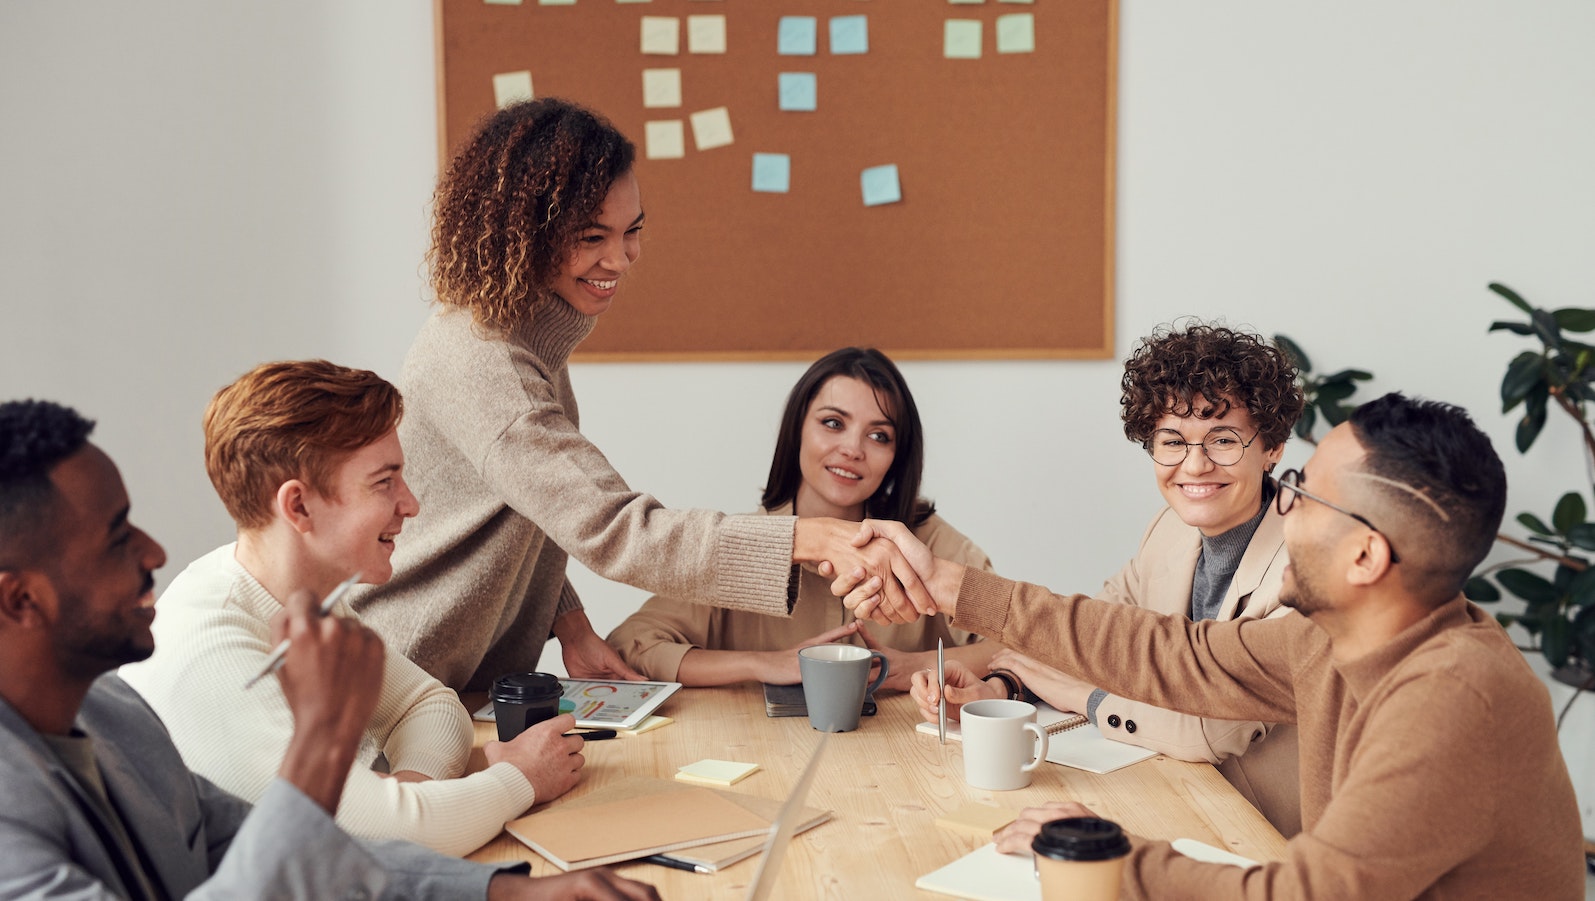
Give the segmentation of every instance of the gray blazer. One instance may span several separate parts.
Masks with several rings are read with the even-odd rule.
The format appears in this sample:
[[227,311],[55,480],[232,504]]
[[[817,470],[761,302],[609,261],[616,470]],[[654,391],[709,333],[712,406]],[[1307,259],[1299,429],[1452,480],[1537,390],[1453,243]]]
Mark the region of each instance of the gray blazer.
[[[466,862],[402,842],[361,843],[339,830],[331,817],[288,782],[275,780],[255,808],[189,772],[159,719],[136,692],[112,674],[97,680],[80,710],[75,726],[92,738],[106,787],[127,831],[149,862],[150,878],[168,898],[485,898],[487,881],[500,868]],[[69,771],[25,720],[0,698],[0,898],[136,898],[137,888],[108,839],[107,825]]]

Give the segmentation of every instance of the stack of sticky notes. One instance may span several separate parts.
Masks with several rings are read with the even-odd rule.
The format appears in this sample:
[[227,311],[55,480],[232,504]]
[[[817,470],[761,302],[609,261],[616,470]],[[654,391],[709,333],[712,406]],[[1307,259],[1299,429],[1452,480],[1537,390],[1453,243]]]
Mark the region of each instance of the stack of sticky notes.
[[659,715],[650,715],[631,728],[618,730],[619,735],[623,737],[633,737],[652,730],[668,725],[674,722],[672,718]]
[[760,769],[759,764],[706,759],[679,768],[675,778],[680,781],[715,786],[730,786],[746,778]]
[[968,835],[982,841],[990,841],[994,833],[1018,819],[1017,811],[972,802],[938,817],[935,821],[938,826]]

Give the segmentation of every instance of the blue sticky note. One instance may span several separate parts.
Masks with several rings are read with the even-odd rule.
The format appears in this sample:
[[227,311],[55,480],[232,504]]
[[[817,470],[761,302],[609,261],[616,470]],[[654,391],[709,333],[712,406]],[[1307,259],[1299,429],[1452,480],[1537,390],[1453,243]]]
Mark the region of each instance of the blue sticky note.
[[778,74],[779,94],[778,108],[784,111],[817,111],[817,78],[815,73],[785,73]]
[[833,55],[854,54],[865,54],[868,50],[867,16],[862,15],[835,16],[829,20],[830,34],[830,50]]
[[790,184],[790,158],[787,154],[753,153],[752,190],[756,192],[788,193]]
[[779,19],[778,38],[778,55],[817,55],[817,18],[810,16],[784,16]]
[[898,202],[902,200],[898,169],[895,164],[867,168],[861,172],[861,183],[864,206],[874,206]]

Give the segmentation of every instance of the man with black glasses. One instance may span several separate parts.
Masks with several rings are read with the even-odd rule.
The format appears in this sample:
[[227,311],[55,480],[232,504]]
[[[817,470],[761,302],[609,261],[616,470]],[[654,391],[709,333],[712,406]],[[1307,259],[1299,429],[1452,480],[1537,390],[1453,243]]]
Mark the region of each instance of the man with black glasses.
[[[1113,691],[1201,715],[1295,721],[1299,728],[1304,831],[1289,841],[1286,858],[1246,869],[1185,859],[1164,842],[1137,841],[1126,865],[1126,895],[1137,898],[1497,898],[1580,899],[1584,889],[1580,820],[1545,690],[1495,620],[1460,596],[1462,585],[1490,548],[1504,511],[1505,473],[1489,441],[1460,408],[1391,394],[1363,406],[1325,438],[1302,472],[1282,476],[1278,496],[1290,558],[1280,598],[1305,616],[1259,621],[1193,623],[1013,582],[937,561],[887,523],[866,523],[859,538],[882,534],[900,545],[944,612],[959,626],[1008,643]],[[998,836],[1001,850],[1020,851],[1044,820],[1090,813],[1072,801],[1033,809]],[[861,617],[872,612],[874,585],[864,581],[846,600]],[[1148,649],[1159,664],[1156,673],[1136,664]]]

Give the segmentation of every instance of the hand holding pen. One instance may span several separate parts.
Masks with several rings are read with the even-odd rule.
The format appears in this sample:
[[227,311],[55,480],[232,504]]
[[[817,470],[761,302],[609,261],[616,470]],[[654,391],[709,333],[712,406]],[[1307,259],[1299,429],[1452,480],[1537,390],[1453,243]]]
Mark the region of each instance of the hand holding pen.
[[[284,637],[272,651],[262,669],[244,684],[244,689],[248,690],[265,677],[275,672],[282,666],[290,646],[290,640]],[[360,579],[360,573],[356,572],[333,589],[322,602],[319,609],[319,615],[324,617],[330,614],[336,604]]]

